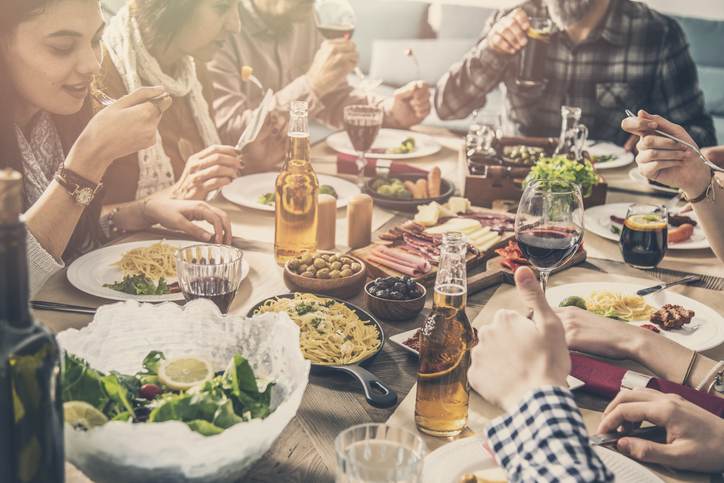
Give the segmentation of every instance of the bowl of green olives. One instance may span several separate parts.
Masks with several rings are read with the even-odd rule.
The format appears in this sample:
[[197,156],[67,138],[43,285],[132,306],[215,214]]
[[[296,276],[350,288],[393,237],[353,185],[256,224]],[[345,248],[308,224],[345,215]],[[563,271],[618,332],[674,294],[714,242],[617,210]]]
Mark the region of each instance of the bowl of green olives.
[[349,255],[330,252],[307,253],[288,261],[284,269],[284,277],[285,283],[290,290],[305,292],[341,298],[347,298],[352,297],[361,291],[366,281],[367,271],[365,263],[357,258]]

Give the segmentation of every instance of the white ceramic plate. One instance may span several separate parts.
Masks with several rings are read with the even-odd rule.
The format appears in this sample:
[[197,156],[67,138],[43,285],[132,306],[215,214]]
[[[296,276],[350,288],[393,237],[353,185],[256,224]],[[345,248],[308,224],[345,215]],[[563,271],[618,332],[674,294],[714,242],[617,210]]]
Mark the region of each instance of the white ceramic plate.
[[[656,310],[666,304],[678,305],[695,312],[695,316],[690,323],[678,330],[661,330],[660,334],[694,351],[704,351],[718,346],[724,342],[724,319],[716,311],[704,304],[670,290],[665,290],[645,297],[645,301]],[[576,283],[553,287],[547,290],[546,296],[551,306],[558,307],[561,301],[570,296],[588,297],[594,291],[606,291],[629,295],[634,295],[638,290],[653,286],[657,282],[653,281],[649,283],[630,284],[599,282],[591,283]],[[635,325],[642,325],[650,322],[646,320],[629,322]]]
[[[611,230],[612,224],[610,218],[612,215],[621,218],[625,218],[630,203],[614,203],[594,207],[587,209],[584,214],[584,227],[599,236],[618,243],[620,236]],[[681,243],[670,243],[667,249],[674,250],[706,249],[711,247],[705,236],[703,229],[697,225],[694,229],[694,233],[690,239]],[[693,211],[685,214],[696,221],[699,221],[696,215]]]
[[[221,191],[224,197],[231,202],[244,207],[269,212],[275,212],[274,205],[265,205],[259,202],[259,198],[265,194],[274,192],[276,179],[279,173],[272,172],[243,176],[238,178],[230,184],[223,187]],[[360,189],[353,183],[337,177],[319,174],[317,176],[320,185],[328,185],[333,187],[338,194],[337,207],[342,208],[348,205],[351,198],[360,193]]]
[[[419,356],[418,352],[412,348],[404,344],[404,342],[414,335],[418,329],[413,329],[408,331],[388,337],[390,341],[416,356]],[[584,386],[585,384],[584,382],[574,377],[569,375],[567,378],[569,389],[574,390]]]
[[635,156],[630,152],[625,151],[623,148],[613,143],[605,142],[602,141],[591,144],[585,149],[593,156],[614,156],[616,157],[606,162],[596,163],[594,165],[597,170],[613,169],[626,166],[634,162]]
[[678,190],[674,188],[663,187],[649,183],[647,179],[639,172],[638,168],[634,168],[629,171],[629,178],[643,186],[653,190],[661,192],[674,194],[678,194]]
[[[184,293],[175,293],[164,295],[137,295],[127,294],[102,286],[106,284],[111,284],[123,279],[123,273],[113,265],[128,251],[137,248],[151,245],[161,240],[149,240],[151,241],[133,242],[105,247],[88,253],[74,261],[67,270],[67,277],[70,283],[79,290],[94,296],[116,301],[133,300],[144,302],[184,301]],[[165,243],[180,248],[201,243],[196,241],[180,240],[164,240]],[[242,280],[248,275],[250,268],[247,261],[243,259],[242,266]],[[177,278],[171,278],[166,282],[171,283],[177,282]]]
[[[480,435],[448,443],[426,456],[423,472],[423,483],[459,483],[463,475],[496,467],[496,463],[483,448],[483,439]],[[661,479],[646,468],[632,460],[620,454],[605,448],[595,447],[594,449],[607,467],[615,476],[615,481],[619,483],[663,483]]]
[[[441,144],[431,137],[427,135],[411,131],[384,128],[380,130],[371,150],[379,150],[397,147],[407,138],[410,137],[415,138],[416,148],[413,152],[404,154],[370,153],[370,157],[401,160],[402,159],[413,159],[428,156],[439,152],[442,148]],[[351,155],[358,155],[345,131],[339,131],[327,137],[326,141],[329,147],[340,153]]]

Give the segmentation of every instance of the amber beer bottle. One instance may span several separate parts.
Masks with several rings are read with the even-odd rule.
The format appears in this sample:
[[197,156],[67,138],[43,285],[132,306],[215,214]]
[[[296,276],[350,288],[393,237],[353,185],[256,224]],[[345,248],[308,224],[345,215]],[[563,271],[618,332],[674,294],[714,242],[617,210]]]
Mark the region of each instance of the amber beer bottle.
[[466,270],[467,243],[461,233],[447,233],[443,239],[439,269],[434,289],[433,310],[423,325],[420,335],[420,357],[417,380],[415,419],[418,430],[434,436],[447,437],[458,435],[463,429],[467,420],[469,396],[467,373],[470,363],[470,349],[474,342],[474,333],[465,311],[467,295]]
[[319,184],[311,164],[307,102],[296,101],[291,103],[288,136],[288,151],[286,159],[275,185],[275,256],[278,263],[283,264],[290,259],[303,253],[316,251],[317,243],[318,201]]
[[26,228],[20,217],[22,209],[22,177],[12,170],[0,170],[0,483],[62,483],[64,479],[63,415],[60,376],[60,351],[54,337],[46,328],[35,322],[29,308],[28,267],[26,253]]

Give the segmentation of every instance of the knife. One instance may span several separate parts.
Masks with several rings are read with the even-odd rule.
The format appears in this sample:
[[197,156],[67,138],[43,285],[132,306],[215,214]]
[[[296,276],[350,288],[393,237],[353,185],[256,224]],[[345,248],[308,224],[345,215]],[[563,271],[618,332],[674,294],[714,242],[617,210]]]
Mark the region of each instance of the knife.
[[642,289],[636,292],[638,296],[644,296],[652,294],[676,285],[683,284],[687,284],[699,281],[702,279],[702,275],[690,275],[685,277],[678,280],[672,282],[659,284],[648,288]]
[[591,446],[602,446],[615,444],[620,439],[624,437],[633,437],[661,443],[666,442],[666,428],[661,426],[651,426],[643,428],[639,428],[629,431],[614,432],[590,436],[589,440]]

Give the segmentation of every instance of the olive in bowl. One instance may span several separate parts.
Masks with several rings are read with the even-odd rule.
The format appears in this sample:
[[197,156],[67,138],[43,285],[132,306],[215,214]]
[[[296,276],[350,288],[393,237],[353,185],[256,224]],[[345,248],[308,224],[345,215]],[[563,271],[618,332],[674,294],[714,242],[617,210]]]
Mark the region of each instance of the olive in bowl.
[[366,266],[362,261],[352,256],[333,253],[319,253],[315,254],[306,254],[290,260],[286,265],[284,271],[284,282],[293,291],[307,292],[341,298],[349,298],[360,292],[366,280]]
[[425,287],[409,277],[385,277],[369,282],[365,287],[365,293],[368,307],[372,313],[382,319],[392,321],[401,321],[414,318],[423,310],[427,293]]

